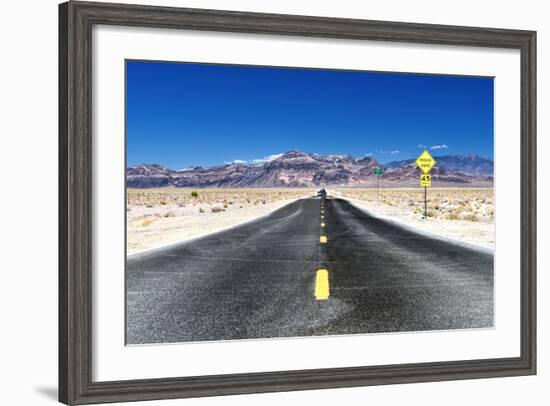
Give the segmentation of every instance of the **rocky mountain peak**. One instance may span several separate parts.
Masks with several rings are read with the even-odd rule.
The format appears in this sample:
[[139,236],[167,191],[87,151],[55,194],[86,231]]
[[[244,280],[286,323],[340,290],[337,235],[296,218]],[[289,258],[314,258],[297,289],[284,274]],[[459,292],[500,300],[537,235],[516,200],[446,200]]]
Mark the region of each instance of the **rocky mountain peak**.
[[298,158],[305,158],[310,157],[310,155],[302,151],[298,150],[291,150],[289,151],[284,153],[279,157],[274,160],[278,160],[293,159]]

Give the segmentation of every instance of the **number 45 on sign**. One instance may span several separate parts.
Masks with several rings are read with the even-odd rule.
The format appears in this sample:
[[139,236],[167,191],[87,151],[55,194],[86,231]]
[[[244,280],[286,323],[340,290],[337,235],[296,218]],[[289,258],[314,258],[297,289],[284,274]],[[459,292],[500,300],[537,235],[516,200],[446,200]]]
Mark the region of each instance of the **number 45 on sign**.
[[420,177],[420,186],[423,187],[431,187],[431,175],[429,174],[421,174]]

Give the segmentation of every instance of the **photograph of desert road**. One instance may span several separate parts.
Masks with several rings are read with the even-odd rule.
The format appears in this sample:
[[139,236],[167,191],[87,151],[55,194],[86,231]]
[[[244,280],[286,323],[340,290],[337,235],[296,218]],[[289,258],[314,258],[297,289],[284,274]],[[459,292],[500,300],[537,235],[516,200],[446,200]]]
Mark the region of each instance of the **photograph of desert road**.
[[[485,78],[209,65],[131,61],[127,65],[126,270],[126,345],[131,345],[357,334],[441,331],[494,328],[494,248],[493,78]],[[346,99],[346,109],[337,107]],[[306,118],[314,115],[316,124]]]
[[[402,222],[416,216],[418,224],[445,228],[458,236],[468,230],[472,241],[482,238],[487,242],[492,226],[490,219],[492,190],[487,188],[443,188],[430,191],[431,200],[427,220],[416,214],[422,205],[422,191],[413,188],[363,189],[194,189],[166,188],[129,189],[129,243],[173,235],[178,242],[180,229],[202,229],[230,220],[241,211],[243,216],[261,206],[273,206],[271,212],[257,211],[259,218],[200,237],[150,250],[139,251],[127,257],[128,343],[151,343],[384,332],[436,330],[491,327],[493,323],[493,255],[489,249],[444,238],[445,233],[431,234]],[[274,170],[281,176],[293,172],[297,178],[303,167],[342,165],[350,170],[372,169],[378,165],[371,157],[359,163],[350,157],[314,157],[298,151],[291,151],[263,165],[260,172],[264,177]],[[141,166],[130,172],[129,184],[143,184],[148,181],[158,181],[160,169]],[[217,170],[222,177],[235,170],[246,172],[245,164],[229,164]],[[380,212],[386,207],[396,210],[393,218],[376,216],[377,199]],[[164,176],[177,183],[191,174],[184,172]],[[410,169],[388,169],[386,178]],[[464,162],[484,161],[474,157],[465,157]],[[448,182],[443,175],[438,175],[439,182]],[[357,200],[346,196],[358,196],[366,200]],[[406,199],[401,204],[396,197]]]

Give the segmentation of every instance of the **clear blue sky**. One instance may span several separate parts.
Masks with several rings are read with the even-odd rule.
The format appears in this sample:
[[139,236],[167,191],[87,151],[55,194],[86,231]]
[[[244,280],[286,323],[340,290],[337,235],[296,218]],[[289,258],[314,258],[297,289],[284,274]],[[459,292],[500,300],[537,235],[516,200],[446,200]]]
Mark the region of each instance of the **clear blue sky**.
[[283,68],[127,61],[127,164],[156,163],[175,169],[197,166],[212,166],[234,161],[250,161],[294,149],[321,154],[350,154],[357,157],[369,155],[384,163],[394,160],[414,158],[425,148],[437,155],[475,153],[493,160],[493,79],[489,78]]

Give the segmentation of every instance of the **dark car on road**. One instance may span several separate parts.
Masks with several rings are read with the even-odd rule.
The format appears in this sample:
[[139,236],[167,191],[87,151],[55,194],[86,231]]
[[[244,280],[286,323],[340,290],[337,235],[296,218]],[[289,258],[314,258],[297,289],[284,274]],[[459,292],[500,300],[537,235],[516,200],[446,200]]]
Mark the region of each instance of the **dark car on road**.
[[324,188],[322,189],[317,192],[317,196],[324,198],[326,197],[327,193],[325,189]]

